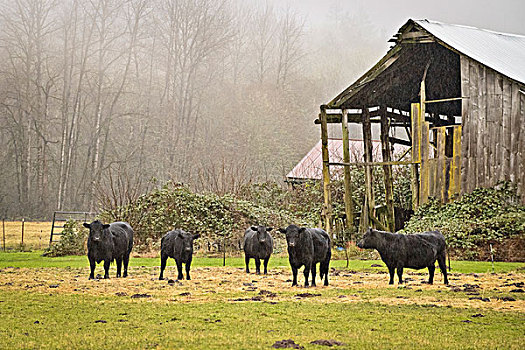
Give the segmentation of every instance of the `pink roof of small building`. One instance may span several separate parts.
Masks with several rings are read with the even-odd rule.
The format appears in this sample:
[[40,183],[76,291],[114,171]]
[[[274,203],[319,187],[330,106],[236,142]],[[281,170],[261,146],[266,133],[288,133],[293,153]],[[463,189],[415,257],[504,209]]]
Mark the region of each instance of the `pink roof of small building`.
[[[288,179],[300,180],[315,179],[322,179],[322,158],[321,141],[319,141],[303,158],[287,175]],[[341,139],[328,139],[329,162],[343,162],[343,145]],[[349,143],[350,155],[350,162],[363,162],[364,149],[362,140],[351,139]],[[374,161],[382,161],[381,141],[372,141],[373,149],[372,156]],[[331,177],[337,179],[341,178],[342,171],[332,171],[334,169],[342,169],[342,166],[331,166],[331,173]],[[394,154],[398,154],[406,150],[406,146],[394,144]]]

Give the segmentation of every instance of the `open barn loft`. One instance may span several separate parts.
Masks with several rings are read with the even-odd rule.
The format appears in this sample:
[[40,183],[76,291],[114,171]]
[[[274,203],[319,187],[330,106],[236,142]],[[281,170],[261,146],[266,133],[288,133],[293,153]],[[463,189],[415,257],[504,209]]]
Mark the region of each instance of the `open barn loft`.
[[[367,187],[360,217],[360,229],[373,225],[391,231],[395,230],[393,194],[392,165],[411,166],[412,200],[414,209],[432,197],[447,202],[478,187],[491,186],[505,180],[515,182],[523,201],[525,201],[525,36],[493,32],[481,29],[424,20],[409,20],[390,41],[394,44],[383,58],[360,78],[329,102],[321,106],[321,113],[315,123],[321,125],[322,152],[323,156],[324,212],[326,229],[330,231],[332,221],[330,191],[330,166],[339,165],[345,168],[345,211],[347,222],[353,222],[355,216],[352,212],[350,166],[364,166]],[[327,123],[340,123],[343,131],[343,162],[330,163],[327,147]],[[364,157],[363,162],[350,162],[348,150],[348,123],[359,123],[363,129]],[[383,166],[386,203],[381,217],[374,201],[374,194],[371,187],[373,166]],[[381,128],[382,162],[372,162],[371,123],[379,123]],[[391,148],[396,142],[410,147],[410,159],[392,159]],[[393,130],[400,128],[406,132],[406,137],[394,137]]]

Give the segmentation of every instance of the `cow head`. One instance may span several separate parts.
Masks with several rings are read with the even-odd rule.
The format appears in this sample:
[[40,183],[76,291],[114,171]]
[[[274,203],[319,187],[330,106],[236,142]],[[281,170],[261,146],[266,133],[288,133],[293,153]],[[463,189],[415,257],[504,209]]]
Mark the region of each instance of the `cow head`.
[[286,236],[287,243],[288,247],[292,248],[299,244],[300,237],[305,233],[306,229],[307,228],[301,227],[299,227],[295,225],[289,225],[286,229],[280,228],[279,227],[278,231],[285,234]]
[[190,252],[194,251],[193,250],[193,241],[201,236],[199,235],[201,234],[193,234],[183,231],[184,230],[179,230],[178,236],[176,237],[182,241],[182,247],[183,251]]
[[93,221],[91,224],[85,223],[82,225],[90,230],[89,237],[92,241],[100,241],[104,238],[107,233],[106,229],[107,229],[111,226],[108,224],[102,224],[99,220],[95,220],[97,221]]
[[378,245],[378,240],[380,239],[378,231],[375,230],[371,228],[368,228],[365,232],[362,238],[358,243],[357,241],[357,246],[360,248],[370,249],[371,248],[376,248]]
[[263,243],[265,243],[268,236],[267,232],[273,231],[272,230],[273,228],[271,227],[259,226],[251,226],[250,229],[255,232],[256,232],[258,242],[262,244]]

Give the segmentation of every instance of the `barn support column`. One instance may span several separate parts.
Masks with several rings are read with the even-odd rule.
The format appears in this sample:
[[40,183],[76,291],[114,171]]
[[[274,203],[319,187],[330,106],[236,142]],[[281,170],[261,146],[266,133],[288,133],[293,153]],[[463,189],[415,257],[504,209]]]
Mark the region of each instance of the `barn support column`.
[[351,174],[349,162],[350,164],[349,138],[348,127],[347,110],[342,108],[342,127],[343,149],[343,162],[348,165],[344,165],[344,199],[345,207],[346,223],[347,229],[350,234],[350,241],[355,233],[354,222],[353,203],[352,198]]
[[362,110],[362,125],[364,148],[365,174],[365,200],[363,205],[361,225],[361,230],[366,230],[370,225],[370,221],[377,221],[372,219],[374,218],[374,207],[375,207],[372,182],[373,182],[372,167],[369,165],[372,161],[372,155],[373,149],[371,131],[371,123],[368,109],[365,105]]
[[321,112],[319,117],[321,125],[321,140],[322,154],[323,168],[322,166],[323,182],[324,204],[323,212],[325,219],[325,228],[326,232],[330,235],[331,231],[332,207],[331,201],[330,180],[329,160],[328,143],[328,132],[327,123],[326,106],[322,105],[321,108]]
[[412,207],[414,211],[418,208],[419,204],[419,190],[418,169],[418,165],[421,159],[421,150],[420,146],[421,136],[421,122],[420,103],[412,103],[411,108],[411,133],[412,141],[411,156],[413,164],[412,163],[411,176],[412,204]]
[[[388,231],[395,232],[395,223],[394,200],[393,178],[392,165],[383,165],[385,192],[385,197],[387,212],[386,219],[387,217],[387,223],[386,227]],[[386,106],[381,106],[381,136],[382,154],[383,162],[389,162],[392,160],[390,146],[389,138],[390,122],[387,116],[387,110]]]

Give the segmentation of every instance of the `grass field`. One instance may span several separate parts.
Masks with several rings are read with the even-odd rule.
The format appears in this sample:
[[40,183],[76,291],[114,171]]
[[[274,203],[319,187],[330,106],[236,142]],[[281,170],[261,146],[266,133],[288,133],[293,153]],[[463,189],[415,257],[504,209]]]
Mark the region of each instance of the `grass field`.
[[[444,286],[439,272],[433,286],[422,283],[428,278],[427,271],[405,270],[406,284],[389,286],[385,267],[370,267],[378,261],[351,261],[349,269],[344,269],[346,261],[333,261],[329,285],[309,288],[291,287],[291,273],[286,258],[271,259],[269,274],[265,276],[244,273],[242,258],[229,258],[224,268],[221,259],[195,258],[191,281],[171,282],[158,280],[159,258],[132,258],[128,279],[115,279],[115,266],[111,267],[109,280],[88,280],[87,257],[43,258],[37,252],[27,253],[0,253],[0,348],[99,348],[250,349],[269,349],[278,341],[290,339],[308,349],[328,348],[310,343],[317,340],[333,340],[347,344],[333,347],[339,349],[415,348],[420,349],[521,349],[525,332],[525,292],[525,263],[495,263],[496,274],[492,274],[490,263],[452,261],[451,286]],[[171,279],[177,274],[171,260],[165,275]],[[98,264],[96,273],[102,274],[104,269]],[[304,283],[304,277],[300,273],[299,284]]]
[[[24,222],[24,238],[23,240],[25,249],[45,249],[49,244],[50,234],[52,223],[50,222]],[[8,249],[15,249],[19,250],[22,242],[22,221],[5,221],[3,227],[0,227],[0,235],[0,247],[4,248],[3,236],[5,231],[5,247]]]

